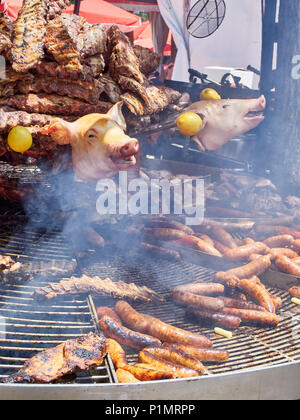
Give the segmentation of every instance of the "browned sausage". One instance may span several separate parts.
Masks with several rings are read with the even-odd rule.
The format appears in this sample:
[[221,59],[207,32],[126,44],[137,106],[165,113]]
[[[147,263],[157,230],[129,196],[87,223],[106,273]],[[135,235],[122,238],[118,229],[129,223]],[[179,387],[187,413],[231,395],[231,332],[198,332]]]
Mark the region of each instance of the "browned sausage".
[[230,356],[229,352],[223,350],[202,348],[192,346],[170,343],[164,343],[163,346],[173,348],[190,355],[203,362],[224,362],[228,360]]
[[241,299],[225,297],[220,297],[220,299],[222,299],[224,303],[225,307],[229,307],[241,309],[245,309],[261,311],[265,311],[265,308],[261,306]]
[[191,308],[190,307],[187,311],[187,315],[189,316],[193,316],[197,319],[206,323],[214,324],[214,326],[219,326],[231,329],[235,329],[239,327],[241,323],[241,318],[236,316],[228,315],[223,313],[217,312],[211,312],[202,310],[198,310]]
[[207,235],[206,234],[203,234],[199,235],[195,235],[198,237],[209,244],[213,247],[215,247],[214,242],[214,240]]
[[279,270],[284,272],[295,276],[300,277],[300,266],[293,262],[292,260],[285,256],[281,255],[282,256],[278,256],[275,260],[275,264],[276,266]]
[[201,283],[197,282],[199,283],[194,283],[186,284],[175,287],[174,292],[179,291],[183,291],[196,294],[198,295],[207,296],[221,295],[224,293],[225,289],[224,285],[216,283]]
[[221,283],[225,286],[229,288],[235,288],[237,287],[239,282],[239,278],[237,276],[230,274],[229,274],[226,272],[217,272],[215,275],[216,282],[217,281]]
[[159,348],[157,347],[153,348],[149,347],[143,350],[154,356],[172,363],[189,368],[198,372],[202,375],[205,371],[203,364],[199,360],[192,356],[188,354],[177,349],[172,348],[164,346]]
[[176,260],[181,260],[182,258],[179,252],[178,252],[174,250],[168,249],[158,246],[152,244],[144,243],[145,242],[141,243],[141,247],[146,250],[150,252],[158,254],[159,256],[163,256]]
[[212,311],[217,311],[221,310],[224,306],[223,301],[217,298],[210,297],[206,296],[202,296],[180,290],[174,290],[172,294],[174,300],[179,304],[187,306],[201,309],[202,308]]
[[208,254],[213,255],[220,257],[222,256],[220,252],[213,247],[208,243],[201,239],[195,236],[186,236],[184,238],[172,241],[173,244],[185,246]]
[[229,248],[224,245],[219,241],[218,240],[214,240],[214,245],[215,249],[217,249],[222,255],[227,251],[230,249],[231,248]]
[[277,256],[283,255],[289,258],[293,259],[299,257],[296,251],[291,250],[293,249],[287,248],[272,248],[270,252],[271,258],[273,260],[274,260],[278,257]]
[[300,299],[300,287],[298,286],[293,286],[293,287],[289,289],[289,294],[293,297],[295,297]]
[[295,239],[292,245],[292,248],[298,253],[300,253],[300,239],[296,239],[296,241]]
[[177,377],[174,372],[175,371],[168,370],[170,371],[164,371],[152,368],[149,365],[149,368],[144,368],[134,365],[135,366],[129,365],[123,367],[123,369],[129,372],[141,381],[148,381],[165,380],[174,379]]
[[231,234],[226,231],[226,230],[219,226],[211,226],[209,231],[212,237],[217,240],[221,242],[221,243],[229,248],[235,248],[237,245],[234,239]]
[[300,257],[297,257],[292,259],[293,263],[298,264],[299,266],[300,262]]
[[85,229],[85,236],[90,244],[100,248],[103,248],[105,245],[105,241],[103,237],[96,232],[93,228],[89,227]]
[[279,296],[275,296],[270,293],[266,288],[265,286],[260,280],[257,276],[253,276],[253,277],[249,279],[255,282],[261,286],[261,287],[265,289],[266,293],[268,293],[268,294],[272,300],[276,310],[280,308],[282,305],[282,300]]
[[243,291],[245,292],[260,305],[266,309],[268,311],[272,313],[275,313],[275,307],[272,299],[271,299],[269,294],[266,289],[259,284],[251,280],[247,279],[242,279],[239,283],[238,287]]
[[116,369],[121,368],[122,368],[128,364],[125,351],[124,350],[119,343],[112,339],[107,338],[107,350],[109,354]]
[[[271,265],[271,260],[269,255],[265,255],[267,256],[262,256],[247,264],[227,271],[226,273],[225,271],[226,276],[234,276],[240,279],[243,278],[249,278],[255,275],[257,276],[261,274],[267,270]],[[220,279],[216,276],[216,280],[217,279],[221,280],[222,276],[220,276]]]
[[156,220],[146,221],[146,226],[150,228],[168,228],[182,231],[188,235],[193,235],[194,233],[193,229],[177,221],[171,220],[167,220],[163,219],[165,220]]
[[181,230],[172,229],[168,228],[144,228],[142,232],[145,236],[147,238],[153,239],[161,241],[168,241],[180,239],[185,237],[187,234]]
[[106,315],[100,319],[99,324],[101,329],[106,337],[111,338],[115,340],[121,344],[127,346],[134,348],[141,349],[148,346],[161,345],[161,342],[157,339],[148,335],[143,334],[130,330],[118,323],[112,318]]
[[289,235],[278,235],[266,239],[264,242],[269,248],[282,248],[291,246],[293,244],[294,240],[293,236]]
[[300,239],[300,231],[297,231],[284,227],[281,231],[280,233],[283,234],[291,235],[296,240]]
[[225,258],[231,261],[235,261],[246,260],[252,255],[250,254],[266,254],[269,250],[267,246],[264,243],[260,242],[256,242],[248,244],[238,247],[228,250],[224,255]]
[[136,383],[141,382],[141,381],[137,379],[134,375],[127,371],[119,368],[119,369],[116,370],[116,376],[118,380],[119,383]]
[[213,345],[211,341],[206,337],[200,334],[191,332],[175,327],[149,315],[141,314],[136,311],[125,301],[118,301],[115,307],[115,310],[124,322],[131,328],[138,331],[147,333],[163,341],[185,344],[188,344],[201,347],[212,347]]
[[[251,262],[255,260],[256,260],[256,259],[261,257],[261,254],[259,254],[253,253],[255,254],[251,254],[248,259],[249,262]],[[270,253],[269,255],[271,255]]]
[[224,313],[228,315],[232,315],[241,318],[243,321],[256,324],[273,326],[277,326],[279,322],[279,317],[275,314],[268,312],[248,310],[244,309],[230,308],[225,307],[222,311]]
[[100,320],[103,316],[107,315],[114,319],[114,320],[120,324],[122,324],[122,322],[120,318],[114,310],[108,307],[102,306],[103,307],[98,307],[97,310],[98,319]]
[[181,378],[193,377],[200,376],[200,372],[194,370],[189,368],[178,365],[160,358],[147,352],[147,350],[139,352],[139,362],[149,364],[155,368],[159,370],[163,370],[168,372],[172,372],[176,377]]

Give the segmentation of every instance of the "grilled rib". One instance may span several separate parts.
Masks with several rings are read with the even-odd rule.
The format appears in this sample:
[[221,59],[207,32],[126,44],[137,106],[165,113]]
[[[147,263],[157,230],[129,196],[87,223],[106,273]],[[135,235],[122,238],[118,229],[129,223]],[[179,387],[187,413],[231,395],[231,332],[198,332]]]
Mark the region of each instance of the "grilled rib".
[[12,66],[15,71],[24,73],[33,68],[44,56],[44,39],[46,31],[46,21],[47,5],[46,0],[24,0],[16,21],[14,26],[13,41],[11,51]]
[[42,127],[50,123],[53,117],[45,114],[30,114],[26,112],[22,111],[6,111],[0,107],[0,130],[5,132],[16,125],[20,125],[25,127],[29,127],[34,126]]
[[147,76],[156,71],[158,68],[160,64],[161,59],[158,53],[152,52],[150,49],[137,45],[133,47],[135,55],[137,56],[141,72]]
[[2,380],[2,383],[39,383],[43,384],[52,383],[62,378],[67,375],[72,375],[80,371],[85,371],[93,367],[101,366],[107,353],[107,344],[104,335],[95,334],[91,332],[85,336],[75,339],[66,341],[55,347],[42,351],[26,361],[23,367],[16,373]]
[[86,103],[82,101],[67,97],[53,94],[29,94],[25,95],[20,94],[12,97],[4,98],[0,98],[0,105],[10,106],[27,112],[33,113],[68,116],[82,116],[91,113],[107,113],[112,105],[108,102],[99,101],[96,105]]
[[46,286],[36,290],[31,294],[35,297],[41,299],[52,299],[58,296],[77,294],[85,294],[89,293],[116,298],[122,298],[134,301],[149,302],[161,302],[165,300],[158,294],[145,286],[141,287],[136,285],[133,283],[128,284],[121,281],[115,282],[108,278],[106,280],[96,276],[91,277],[84,275],[80,278],[72,277],[68,280],[63,280],[58,283],[51,283]]
[[35,67],[34,71],[40,75],[49,76],[62,79],[77,80],[92,81],[95,76],[93,68],[89,66],[89,63],[82,65],[82,72],[78,72],[76,69],[66,65],[55,62],[47,61],[42,61]]

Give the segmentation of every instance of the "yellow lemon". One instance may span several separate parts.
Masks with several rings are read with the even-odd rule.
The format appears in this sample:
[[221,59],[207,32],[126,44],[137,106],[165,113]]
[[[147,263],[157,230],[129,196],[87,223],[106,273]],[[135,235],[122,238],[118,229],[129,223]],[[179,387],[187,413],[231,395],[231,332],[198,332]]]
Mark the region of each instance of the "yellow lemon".
[[32,136],[28,129],[24,127],[20,126],[15,126],[17,127],[12,128],[9,133],[8,136],[8,144],[11,149],[16,152],[23,153],[31,148],[32,144]]
[[203,124],[202,120],[198,114],[191,112],[185,112],[178,117],[177,122],[177,126],[180,132],[185,136],[193,136],[197,134],[201,129]]
[[200,100],[220,100],[221,98],[217,91],[211,88],[207,88],[203,90],[200,95]]

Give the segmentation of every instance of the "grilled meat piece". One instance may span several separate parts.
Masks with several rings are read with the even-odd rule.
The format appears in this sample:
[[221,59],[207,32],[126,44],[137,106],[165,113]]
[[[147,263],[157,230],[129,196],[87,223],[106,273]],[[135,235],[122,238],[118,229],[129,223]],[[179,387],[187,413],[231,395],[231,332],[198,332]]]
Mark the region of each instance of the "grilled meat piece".
[[140,98],[138,98],[134,93],[128,92],[124,92],[120,97],[120,98],[127,107],[132,114],[141,116],[145,114],[145,106],[142,102]]
[[44,42],[46,30],[46,24],[47,4],[45,0],[24,0],[14,26],[13,37],[11,52],[12,66],[15,71],[24,73],[33,68],[44,56]]
[[11,128],[17,125],[20,125],[26,127],[31,127],[33,126],[42,127],[50,123],[52,118],[51,116],[44,114],[38,114],[34,113],[32,114],[22,111],[6,111],[2,108],[0,108],[0,131],[4,131],[6,132]]
[[152,52],[150,49],[137,45],[133,47],[135,55],[137,56],[141,72],[147,76],[156,71],[158,68],[160,64],[161,59],[158,53]]
[[67,79],[59,79],[51,77],[43,76],[39,76],[34,78],[34,80],[22,81],[18,81],[18,89],[21,93],[26,94],[33,92],[36,93],[44,92],[49,94],[53,93],[57,93],[58,95],[67,96],[71,98],[76,98],[81,99],[91,104],[97,104],[100,96],[104,89],[103,88],[102,84],[95,79],[91,82],[87,82],[79,80],[75,81],[70,81]]
[[144,81],[144,77],[140,70],[138,60],[135,54],[132,46],[129,40],[125,34],[121,32],[117,25],[113,25],[108,32],[108,37],[109,41],[108,45],[108,49],[111,54],[110,56],[109,69],[110,74],[113,79],[118,82],[119,76],[121,75],[126,77],[133,78],[139,83],[143,85]]
[[[30,274],[30,278],[41,277],[58,277],[62,278],[63,277],[67,277],[73,274],[76,269],[77,265],[76,260],[69,261],[59,260],[54,260],[52,261],[42,261],[34,262],[26,263],[28,262],[22,264],[22,270],[25,272]],[[1,259],[0,262],[1,265]]]
[[76,71],[82,74],[83,70],[80,60],[80,55],[76,48],[75,44],[70,36],[67,28],[62,17],[57,17],[48,23],[46,27],[45,46],[47,52],[51,54],[58,63],[66,66],[75,72]]
[[101,366],[107,353],[107,346],[105,337],[103,335],[95,334],[91,332],[85,336],[75,339],[66,341],[55,347],[44,350],[26,361],[23,367],[16,373],[7,378],[3,379],[1,383],[52,383],[62,378],[67,375],[71,375],[80,371],[84,371],[97,366]]
[[[22,268],[22,264],[18,262],[15,262],[10,256],[6,256],[0,255],[0,279],[3,280],[7,279],[11,274],[15,274],[20,272]],[[0,183],[0,189],[1,187],[1,181]]]
[[53,19],[62,13],[63,10],[71,5],[71,1],[69,0],[48,0],[47,5],[48,8],[47,13],[47,20],[49,20]]
[[104,58],[102,54],[98,54],[84,59],[84,63],[87,67],[93,76],[93,77],[97,78],[101,76],[105,68],[105,63]]
[[52,299],[58,296],[64,295],[81,294],[91,293],[116,298],[122,298],[134,301],[149,302],[162,302],[164,299],[159,296],[156,292],[144,286],[143,287],[137,286],[134,283],[128,284],[121,281],[115,282],[108,278],[103,280],[99,277],[90,277],[84,274],[81,278],[72,277],[68,280],[62,280],[59,284],[52,283],[35,291],[32,295],[37,298],[44,299]]
[[107,74],[102,75],[100,80],[104,87],[104,91],[107,96],[111,102],[115,104],[121,100],[121,96],[122,92],[118,84],[110,77],[109,73],[105,73]]
[[13,20],[8,15],[1,11],[0,16],[0,54],[2,55],[6,55],[6,54],[10,48],[11,48],[12,44],[11,40],[13,31]]
[[112,104],[99,101],[96,105],[89,104],[79,100],[53,94],[20,94],[13,97],[5,98],[0,98],[0,105],[6,105],[25,111],[33,113],[49,114],[54,115],[81,116],[92,113],[106,113],[111,108]]
[[74,67],[73,69],[66,65],[62,65],[55,62],[47,61],[42,61],[35,67],[34,71],[40,75],[49,76],[62,79],[77,80],[93,81],[95,76],[93,67],[88,65],[82,65],[82,72],[78,72]]
[[129,91],[137,93],[143,100],[146,104],[146,108],[151,108],[151,103],[149,97],[147,93],[147,89],[142,85],[132,78],[126,77],[122,75],[121,74],[118,78],[118,82],[121,87],[124,91]]

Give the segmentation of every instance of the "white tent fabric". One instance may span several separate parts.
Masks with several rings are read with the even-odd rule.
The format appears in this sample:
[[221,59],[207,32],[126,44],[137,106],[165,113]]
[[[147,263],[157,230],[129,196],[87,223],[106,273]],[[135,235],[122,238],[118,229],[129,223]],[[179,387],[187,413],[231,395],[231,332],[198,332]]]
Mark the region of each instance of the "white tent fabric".
[[216,32],[207,38],[199,39],[193,37],[187,33],[186,26],[187,13],[198,0],[158,0],[160,11],[163,17],[173,34],[178,51],[173,76],[173,80],[185,81],[189,80],[188,68],[192,68],[201,72],[208,66],[215,66],[235,68],[246,68],[249,64],[259,69],[261,64],[262,27],[261,4],[261,0],[225,0],[226,6],[226,16],[221,26]]

